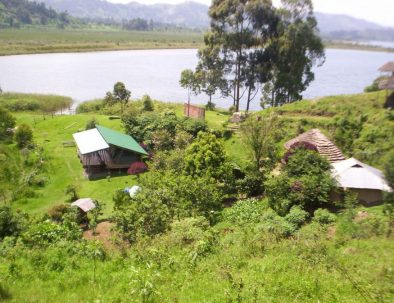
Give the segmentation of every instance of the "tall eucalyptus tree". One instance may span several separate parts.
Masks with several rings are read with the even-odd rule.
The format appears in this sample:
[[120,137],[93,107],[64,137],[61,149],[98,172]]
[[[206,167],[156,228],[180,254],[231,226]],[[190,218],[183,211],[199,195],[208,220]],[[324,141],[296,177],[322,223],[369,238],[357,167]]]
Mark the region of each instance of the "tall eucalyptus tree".
[[201,63],[209,60],[208,57],[214,54],[216,63],[215,69],[220,70],[220,76],[226,85],[219,85],[223,96],[232,97],[235,110],[238,111],[241,99],[248,90],[248,86],[255,87],[255,83],[261,80],[251,80],[250,68],[252,65],[255,71],[266,65],[261,62],[251,62],[257,58],[263,59],[265,56],[257,56],[257,53],[264,52],[265,47],[268,42],[275,34],[278,22],[278,17],[272,4],[271,0],[214,0],[209,10],[209,14],[211,19],[211,26],[210,30],[205,37],[205,49],[209,49],[199,53],[200,57],[200,65],[204,67],[202,70],[213,70],[209,66]]

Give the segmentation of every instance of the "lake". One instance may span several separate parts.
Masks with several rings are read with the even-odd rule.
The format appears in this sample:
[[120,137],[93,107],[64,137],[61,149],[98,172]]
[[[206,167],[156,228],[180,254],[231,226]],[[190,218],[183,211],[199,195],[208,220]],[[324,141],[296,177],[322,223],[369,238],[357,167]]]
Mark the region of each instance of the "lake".
[[[183,69],[195,67],[197,62],[197,50],[187,49],[185,50],[145,50],[75,53],[26,55],[8,56],[0,57],[0,85],[4,91],[51,94],[70,96],[78,103],[87,100],[104,97],[106,92],[111,90],[115,82],[122,81],[132,92],[132,97],[136,98],[146,94],[158,100],[176,102],[184,102],[187,98],[187,92],[179,86],[179,80],[180,74]],[[331,95],[359,93],[379,75],[377,69],[388,61],[394,61],[394,54],[390,53],[328,49],[326,53],[326,63],[321,67],[315,69],[315,80],[304,94],[304,98],[313,98]],[[232,104],[219,96],[213,99],[218,106],[227,108]],[[201,104],[206,103],[207,97],[203,95],[192,96],[192,102]],[[255,100],[251,109],[260,109],[259,101]]]

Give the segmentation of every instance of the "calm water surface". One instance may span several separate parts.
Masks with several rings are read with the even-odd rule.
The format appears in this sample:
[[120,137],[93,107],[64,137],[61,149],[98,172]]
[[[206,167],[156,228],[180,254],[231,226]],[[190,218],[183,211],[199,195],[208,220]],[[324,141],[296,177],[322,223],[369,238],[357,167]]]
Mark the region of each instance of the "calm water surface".
[[[55,54],[22,55],[0,57],[0,85],[4,91],[13,91],[17,92],[55,94],[70,96],[77,102],[103,97],[107,91],[111,90],[114,83],[118,81],[123,81],[131,91],[133,97],[140,97],[144,94],[148,94],[153,98],[164,101],[183,102],[187,97],[186,91],[179,86],[179,78],[182,70],[188,68],[195,68],[197,61],[196,50],[139,50],[131,51]],[[315,70],[316,79],[304,94],[305,99],[331,95],[359,93],[379,75],[377,69],[388,61],[394,61],[394,54],[386,53],[346,50],[327,50],[325,64]],[[216,96],[214,102],[219,106],[228,108],[231,102]],[[192,97],[192,101],[196,103],[206,103],[207,96],[201,95]],[[259,109],[259,101],[255,99],[252,109]]]

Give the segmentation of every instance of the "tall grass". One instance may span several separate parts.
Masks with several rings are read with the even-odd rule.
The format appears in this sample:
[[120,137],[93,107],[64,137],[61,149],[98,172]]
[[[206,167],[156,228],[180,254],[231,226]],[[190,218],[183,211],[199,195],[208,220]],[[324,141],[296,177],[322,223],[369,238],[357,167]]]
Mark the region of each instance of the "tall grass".
[[0,32],[0,55],[5,55],[35,53],[68,52],[80,52],[110,50],[143,49],[187,48],[197,48],[201,45],[203,38],[202,33],[190,31],[191,32],[179,31],[168,32],[150,31],[146,32],[136,31],[108,30],[70,29],[64,30],[49,28],[34,28],[30,29],[2,29]]
[[69,97],[53,95],[30,94],[14,93],[2,93],[0,96],[0,105],[13,112],[25,112],[29,111],[33,112],[40,111],[47,113],[56,113],[54,112],[65,110],[70,108],[73,102],[73,100]]

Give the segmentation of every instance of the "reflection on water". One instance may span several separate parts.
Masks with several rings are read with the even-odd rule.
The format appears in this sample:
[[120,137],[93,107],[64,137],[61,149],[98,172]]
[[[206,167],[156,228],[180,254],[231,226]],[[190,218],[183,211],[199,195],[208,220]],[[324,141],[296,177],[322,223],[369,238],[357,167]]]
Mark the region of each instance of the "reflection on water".
[[[126,51],[83,53],[27,55],[0,57],[0,86],[6,91],[41,93],[49,93],[70,96],[78,102],[91,99],[103,97],[107,91],[111,90],[114,83],[118,81],[123,81],[132,92],[132,97],[140,97],[144,94],[148,94],[152,97],[159,100],[177,102],[183,102],[187,97],[186,91],[180,87],[179,82],[180,73],[183,69],[195,67],[197,62],[196,50],[140,50],[136,51]],[[316,70],[315,80],[304,94],[304,98],[313,98],[321,96],[356,93],[360,92],[378,76],[377,69],[387,61],[394,61],[394,55],[389,53],[372,52],[348,50],[327,50],[325,64]],[[231,101],[218,97],[213,101],[220,107],[230,107]],[[206,103],[207,96],[201,95],[192,97],[192,101],[196,103]],[[257,98],[252,105],[252,109],[260,109]]]

